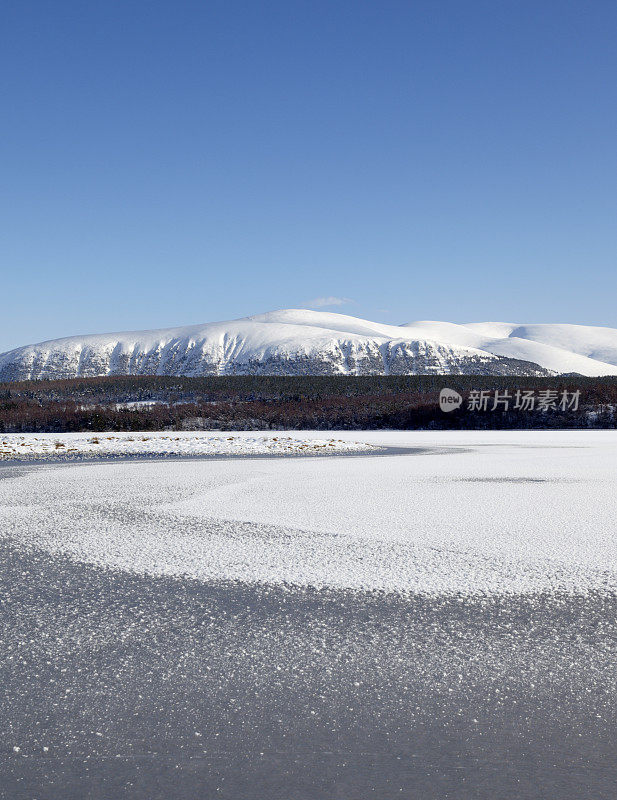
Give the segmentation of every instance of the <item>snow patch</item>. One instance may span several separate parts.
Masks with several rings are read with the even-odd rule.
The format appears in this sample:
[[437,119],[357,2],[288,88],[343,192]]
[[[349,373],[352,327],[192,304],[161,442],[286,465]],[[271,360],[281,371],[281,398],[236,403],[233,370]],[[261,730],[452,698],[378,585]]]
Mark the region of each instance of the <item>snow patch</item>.
[[0,460],[65,459],[89,457],[160,456],[270,455],[322,455],[376,450],[375,446],[353,441],[344,441],[339,438],[296,438],[285,434],[266,436],[240,436],[233,433],[217,435],[187,432],[173,432],[113,433],[20,434],[0,434]]

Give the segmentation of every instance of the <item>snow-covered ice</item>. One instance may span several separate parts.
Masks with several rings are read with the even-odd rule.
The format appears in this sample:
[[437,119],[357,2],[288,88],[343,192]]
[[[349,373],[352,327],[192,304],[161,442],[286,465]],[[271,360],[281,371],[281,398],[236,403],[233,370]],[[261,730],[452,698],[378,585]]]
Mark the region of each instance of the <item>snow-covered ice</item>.
[[[336,433],[342,441],[412,448],[408,454],[379,456],[210,461],[121,462],[71,465],[30,465],[9,470],[0,482],[0,531],[19,547],[38,548],[88,563],[151,575],[188,576],[202,581],[222,580],[402,592],[443,593],[496,593],[616,591],[617,587],[617,541],[615,537],[615,498],[617,494],[617,431],[537,432],[361,432]],[[329,442],[333,435],[310,432],[313,441]],[[236,432],[237,439],[248,444],[255,435]],[[273,442],[287,434],[270,433],[259,438]]]
[[[344,785],[348,797],[472,797],[480,799],[613,797],[615,781],[617,618],[617,562],[613,520],[617,432],[337,433],[337,438],[391,447],[378,453],[301,457],[2,463],[0,469],[0,626],[3,632],[0,680],[2,687],[0,784],[10,798],[90,796],[95,786],[118,798],[126,787],[132,798],[220,796],[226,800],[294,797],[331,798]],[[294,437],[326,441],[331,434],[294,432]]]

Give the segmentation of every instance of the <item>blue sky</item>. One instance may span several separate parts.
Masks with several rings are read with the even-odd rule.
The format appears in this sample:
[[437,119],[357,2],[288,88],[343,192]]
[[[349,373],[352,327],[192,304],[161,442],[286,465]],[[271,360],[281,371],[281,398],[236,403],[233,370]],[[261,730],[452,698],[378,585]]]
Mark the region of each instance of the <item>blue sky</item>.
[[416,319],[540,321],[617,325],[617,3],[605,1],[477,0],[296,0],[266,1],[108,0],[104,2],[7,0],[3,5],[0,45],[2,80],[0,350],[62,335],[190,324],[330,301],[322,307],[396,324]]

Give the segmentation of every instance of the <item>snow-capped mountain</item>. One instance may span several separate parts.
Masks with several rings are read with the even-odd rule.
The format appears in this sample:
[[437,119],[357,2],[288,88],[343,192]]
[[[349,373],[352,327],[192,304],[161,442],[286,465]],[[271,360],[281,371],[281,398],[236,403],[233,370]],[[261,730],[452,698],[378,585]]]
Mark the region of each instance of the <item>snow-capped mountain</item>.
[[68,337],[22,347],[0,355],[0,381],[134,374],[184,375],[193,376],[227,374],[496,374],[544,375],[569,372],[591,375],[617,374],[617,329],[571,325],[518,325],[506,323],[459,324],[422,321],[399,326],[378,323],[346,315],[306,310],[282,310],[235,320],[161,330]]

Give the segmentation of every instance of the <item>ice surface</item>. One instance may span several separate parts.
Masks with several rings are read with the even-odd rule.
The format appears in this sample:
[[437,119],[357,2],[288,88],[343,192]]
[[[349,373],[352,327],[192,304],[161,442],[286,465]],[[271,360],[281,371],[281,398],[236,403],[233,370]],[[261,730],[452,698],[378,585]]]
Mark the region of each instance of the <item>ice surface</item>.
[[[128,462],[7,468],[0,486],[0,531],[19,547],[35,548],[88,563],[154,575],[189,576],[199,580],[226,580],[386,591],[464,594],[555,591],[580,592],[617,590],[617,544],[614,517],[617,476],[617,431],[560,432],[353,432],[336,434],[342,440],[415,448],[403,455],[264,460]],[[332,436],[311,431],[311,440],[328,441]],[[255,434],[234,433],[238,439],[251,442]],[[259,438],[273,440],[287,435],[272,433]]]

